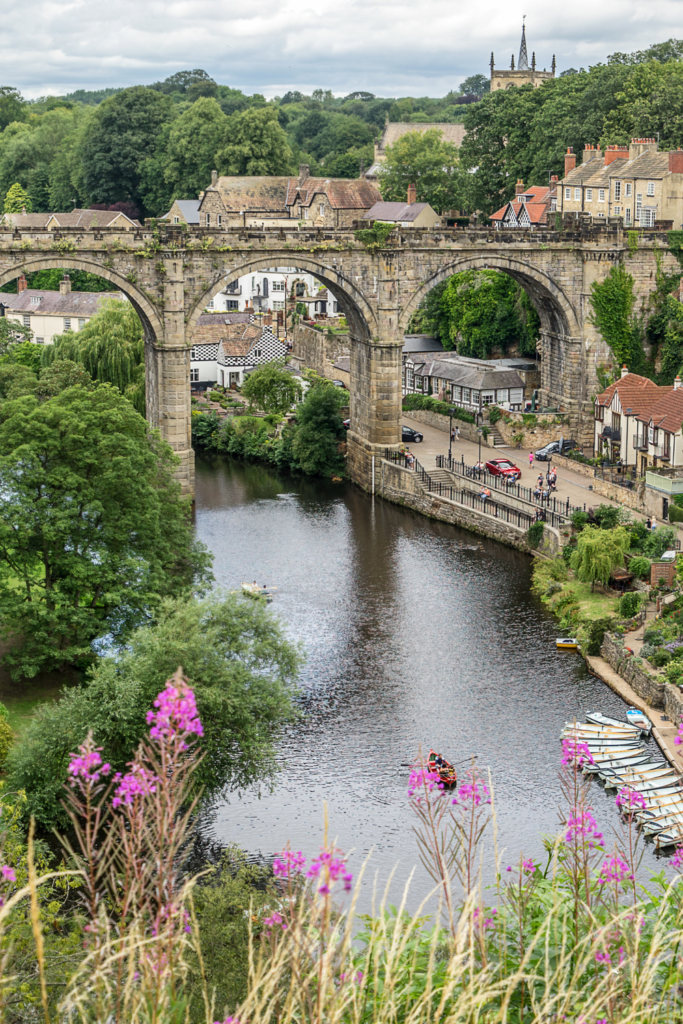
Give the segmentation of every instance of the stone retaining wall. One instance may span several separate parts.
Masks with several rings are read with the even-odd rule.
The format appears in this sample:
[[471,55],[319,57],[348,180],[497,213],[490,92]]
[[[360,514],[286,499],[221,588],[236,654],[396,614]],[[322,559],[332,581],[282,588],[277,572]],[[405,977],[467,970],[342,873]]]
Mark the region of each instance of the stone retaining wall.
[[[494,539],[524,552],[530,551],[526,538],[526,530],[480,511],[425,491],[414,472],[394,463],[381,460],[379,473],[376,478],[376,491],[378,495],[395,503],[409,507],[422,514],[469,530],[474,533]],[[553,557],[560,552],[559,532],[544,524],[544,535],[536,552]]]
[[[403,409],[403,415],[433,428],[444,431],[448,437],[450,417],[428,410],[413,410]],[[461,438],[478,444],[479,436],[475,425],[461,420],[453,419],[453,426],[459,426]],[[494,447],[493,437],[490,433],[488,438],[482,437],[482,447]]]
[[[535,425],[525,424],[520,413],[511,413],[503,415],[495,425],[507,443],[513,445],[512,436],[523,432],[524,437],[520,447],[535,451],[553,441],[559,440],[560,436],[570,437],[570,428],[568,423],[555,423],[555,414],[537,414],[537,420]],[[540,426],[544,422],[548,426]],[[508,414],[511,419],[506,419]]]
[[342,356],[349,356],[350,350],[350,340],[347,334],[332,336],[302,324],[296,324],[293,333],[293,346],[290,356],[290,361],[296,364],[299,369],[307,368],[313,370],[321,376],[331,379],[342,379],[339,371],[333,367],[333,363]]
[[665,708],[666,689],[668,684],[648,673],[644,666],[638,664],[625,648],[621,639],[606,632],[600,652],[605,661],[650,705],[655,708]]

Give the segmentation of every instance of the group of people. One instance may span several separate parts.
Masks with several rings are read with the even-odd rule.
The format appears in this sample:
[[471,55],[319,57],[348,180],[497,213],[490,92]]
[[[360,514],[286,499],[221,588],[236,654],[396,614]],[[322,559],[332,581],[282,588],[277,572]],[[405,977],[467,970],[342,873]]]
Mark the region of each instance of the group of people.
[[655,514],[651,517],[647,517],[645,524],[646,528],[654,532],[657,528],[657,520]]
[[478,495],[480,499],[484,500],[490,499],[491,495],[490,489],[485,486],[482,486]]
[[547,475],[547,481],[544,477],[542,473],[539,474],[533,494],[537,500],[545,501],[549,501],[551,495],[557,488],[557,470],[553,466]]

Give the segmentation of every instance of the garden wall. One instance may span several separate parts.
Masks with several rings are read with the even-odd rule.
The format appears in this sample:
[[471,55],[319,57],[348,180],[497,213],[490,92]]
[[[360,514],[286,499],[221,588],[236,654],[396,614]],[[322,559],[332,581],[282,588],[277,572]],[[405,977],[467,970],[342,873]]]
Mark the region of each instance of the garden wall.
[[536,450],[553,441],[559,440],[560,436],[567,438],[570,436],[570,428],[566,422],[558,422],[556,417],[552,414],[539,414],[535,424],[524,424],[522,413],[510,413],[504,415],[495,425],[506,442],[514,447],[513,436],[519,433],[524,433],[524,439],[521,443],[521,447],[530,450]]
[[[428,410],[413,410],[403,409],[403,415],[423,424],[444,431],[448,436],[450,418],[445,415]],[[462,439],[478,443],[479,437],[475,424],[453,419],[453,426],[458,425]],[[482,437],[482,447],[494,447],[494,441],[491,433],[487,438]]]
[[[601,655],[608,663],[633,689],[641,697],[651,706],[655,708],[666,708],[666,688],[671,685],[653,676],[629,654],[620,639],[606,632],[601,649]],[[678,694],[677,687],[670,687]]]
[[339,379],[339,372],[333,369],[333,363],[342,356],[349,356],[350,350],[350,342],[348,334],[331,335],[301,324],[296,324],[293,333],[293,346],[290,356],[290,361],[296,364],[299,369],[307,368],[313,370],[321,376],[331,379]]

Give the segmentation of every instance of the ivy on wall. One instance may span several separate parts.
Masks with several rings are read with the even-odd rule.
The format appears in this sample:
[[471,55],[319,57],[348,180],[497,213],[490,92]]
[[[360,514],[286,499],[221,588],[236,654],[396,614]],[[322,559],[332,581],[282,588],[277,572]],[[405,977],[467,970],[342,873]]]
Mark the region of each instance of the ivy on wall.
[[592,282],[590,301],[592,309],[589,319],[609,346],[619,364],[626,364],[631,372],[642,373],[647,368],[643,343],[643,320],[634,312],[635,306],[634,280],[622,264],[613,265],[603,282]]

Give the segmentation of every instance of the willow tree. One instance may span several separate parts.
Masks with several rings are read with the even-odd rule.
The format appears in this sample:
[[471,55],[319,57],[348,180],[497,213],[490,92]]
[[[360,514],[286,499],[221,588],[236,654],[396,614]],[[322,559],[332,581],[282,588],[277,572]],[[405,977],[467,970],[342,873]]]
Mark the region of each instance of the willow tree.
[[577,547],[571,558],[571,567],[579,580],[591,583],[592,590],[596,581],[607,584],[614,569],[624,566],[624,555],[629,550],[631,537],[625,526],[610,530],[605,530],[594,527],[584,527],[577,540]]
[[68,332],[56,337],[53,345],[45,347],[42,358],[44,365],[49,365],[56,360],[70,360],[82,364],[94,380],[113,384],[129,399],[139,413],[145,415],[144,358],[144,337],[141,323],[132,305],[128,302],[112,299],[104,302],[95,316],[79,332]]

